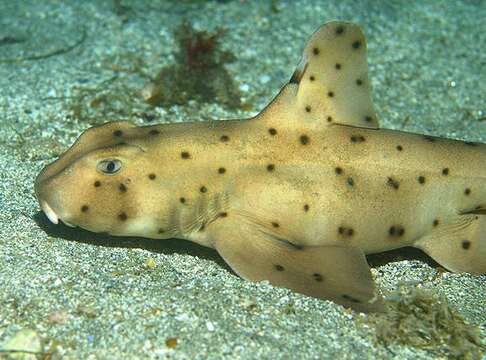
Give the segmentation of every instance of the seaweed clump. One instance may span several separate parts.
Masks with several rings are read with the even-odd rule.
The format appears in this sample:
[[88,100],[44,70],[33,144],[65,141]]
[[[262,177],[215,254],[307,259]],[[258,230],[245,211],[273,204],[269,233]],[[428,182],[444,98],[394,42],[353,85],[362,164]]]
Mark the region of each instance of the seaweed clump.
[[431,292],[422,289],[402,287],[398,292],[388,297],[389,310],[386,314],[368,319],[375,327],[378,340],[385,345],[398,344],[428,350],[434,355],[457,359],[479,359],[486,349],[482,342],[479,328],[468,323],[456,312],[449,306],[444,298],[440,299]]
[[221,29],[211,34],[205,31],[196,31],[189,23],[183,23],[175,33],[179,48],[175,55],[176,63],[163,68],[152,81],[143,88],[142,95],[145,101],[154,106],[164,106],[181,105],[193,100],[203,103],[219,103],[232,108],[240,107],[240,94],[232,78],[225,68],[224,64],[234,61],[235,57],[231,52],[221,50],[219,40],[224,33]]

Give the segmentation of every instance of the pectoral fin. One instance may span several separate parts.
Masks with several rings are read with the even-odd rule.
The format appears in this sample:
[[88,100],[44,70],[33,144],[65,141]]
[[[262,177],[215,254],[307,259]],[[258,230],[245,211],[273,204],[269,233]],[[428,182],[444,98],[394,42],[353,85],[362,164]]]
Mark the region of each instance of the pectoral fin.
[[369,268],[363,253],[355,248],[336,246],[308,247],[296,247],[287,242],[276,240],[263,232],[251,231],[235,234],[220,232],[221,236],[215,240],[215,247],[223,258],[237,274],[246,279],[253,281],[269,280],[275,286],[284,287],[314,297],[331,300],[335,302],[362,312],[379,311],[383,310],[383,304],[381,298],[376,296],[374,284]]

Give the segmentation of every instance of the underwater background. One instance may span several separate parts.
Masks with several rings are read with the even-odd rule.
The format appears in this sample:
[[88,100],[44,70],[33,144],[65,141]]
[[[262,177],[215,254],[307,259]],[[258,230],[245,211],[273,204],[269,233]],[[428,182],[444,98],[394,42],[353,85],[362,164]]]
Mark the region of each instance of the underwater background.
[[482,359],[486,352],[486,277],[448,273],[421,253],[404,250],[369,257],[375,280],[392,308],[387,315],[360,315],[335,304],[272,287],[269,283],[249,283],[232,274],[216,252],[185,241],[108,237],[49,223],[38,207],[32,184],[39,171],[68,147],[85,128],[113,120],[129,120],[142,126],[157,123],[252,117],[259,112],[291,77],[308,37],[323,23],[336,19],[357,22],[367,35],[369,74],[374,89],[373,96],[382,127],[486,143],[486,2],[481,0],[447,1],[354,1],[282,0],[266,1],[224,0],[138,1],[118,0],[0,1],[0,358],[78,359],[162,358],[185,359],[274,359],[370,358],[411,359],[450,358]]

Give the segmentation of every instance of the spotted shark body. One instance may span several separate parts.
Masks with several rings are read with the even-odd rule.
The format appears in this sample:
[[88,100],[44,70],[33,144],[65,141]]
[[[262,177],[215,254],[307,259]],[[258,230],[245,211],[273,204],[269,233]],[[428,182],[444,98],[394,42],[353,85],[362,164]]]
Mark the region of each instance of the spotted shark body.
[[316,31],[307,44],[302,61],[289,82],[268,107],[252,119],[137,127],[127,122],[113,122],[86,130],[70,149],[37,176],[35,190],[41,207],[50,220],[114,235],[140,236],[157,239],[182,238],[216,249],[237,274],[252,281],[268,280],[273,284],[312,296],[331,300],[360,311],[381,311],[384,303],[376,292],[365,255],[405,246],[421,248],[448,270],[486,274],[486,185],[486,145],[439,138],[378,128],[367,72],[365,37],[357,25],[343,22],[329,22]]

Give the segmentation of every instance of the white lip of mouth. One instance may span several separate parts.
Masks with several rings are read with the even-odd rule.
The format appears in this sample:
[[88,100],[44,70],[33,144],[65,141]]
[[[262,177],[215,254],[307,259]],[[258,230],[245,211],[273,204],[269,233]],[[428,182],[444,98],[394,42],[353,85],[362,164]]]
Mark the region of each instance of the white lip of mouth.
[[41,208],[47,217],[52,223],[57,225],[59,223],[59,219],[55,212],[52,209],[48,204],[48,203],[44,201],[40,201],[40,204]]
[[67,221],[61,219],[64,224],[72,228],[76,227],[75,226],[75,225],[72,224],[67,222]]
[[58,225],[59,221],[60,220],[66,225],[73,228],[76,226],[66,221],[59,218],[52,208],[51,208],[47,202],[41,200],[40,204],[43,211],[52,223]]

